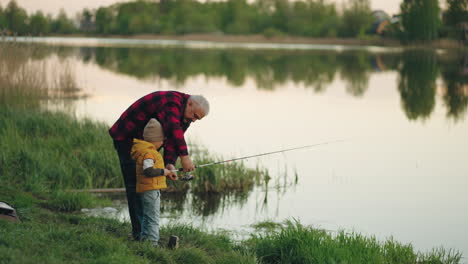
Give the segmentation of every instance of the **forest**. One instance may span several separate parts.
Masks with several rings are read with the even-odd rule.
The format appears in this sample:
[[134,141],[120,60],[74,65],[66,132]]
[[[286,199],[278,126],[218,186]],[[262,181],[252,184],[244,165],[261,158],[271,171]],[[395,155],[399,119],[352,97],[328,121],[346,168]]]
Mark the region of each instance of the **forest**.
[[5,7],[0,6],[0,31],[5,35],[15,35],[37,36],[71,34],[80,34],[104,36],[110,35],[162,34],[167,35],[200,34],[216,34],[243,35],[260,34],[267,37],[284,36],[297,36],[315,38],[374,38],[376,25],[383,19],[390,21],[381,37],[398,39],[405,42],[418,41],[429,41],[440,38],[459,38],[461,34],[461,23],[468,20],[468,0],[447,0],[444,11],[439,0],[405,0],[401,3],[399,14],[378,19],[371,9],[369,0],[348,0],[343,6],[323,0],[302,0],[298,1],[276,0],[257,0],[253,1],[237,0],[200,2],[193,0],[140,0],[104,6],[94,10],[84,9],[73,17],[69,17],[63,9],[56,17],[39,11],[29,15],[15,0],[11,0]]

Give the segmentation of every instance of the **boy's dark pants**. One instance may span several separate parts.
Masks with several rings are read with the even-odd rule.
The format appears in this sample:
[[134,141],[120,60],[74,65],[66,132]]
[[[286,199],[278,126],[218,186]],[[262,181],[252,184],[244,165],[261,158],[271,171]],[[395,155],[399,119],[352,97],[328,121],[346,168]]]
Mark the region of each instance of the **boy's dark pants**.
[[118,154],[120,162],[121,170],[123,175],[126,191],[128,206],[129,213],[132,226],[132,235],[135,240],[139,240],[141,231],[141,216],[142,208],[141,201],[140,197],[136,194],[136,165],[135,161],[131,158],[130,153],[133,141],[114,141],[114,146]]

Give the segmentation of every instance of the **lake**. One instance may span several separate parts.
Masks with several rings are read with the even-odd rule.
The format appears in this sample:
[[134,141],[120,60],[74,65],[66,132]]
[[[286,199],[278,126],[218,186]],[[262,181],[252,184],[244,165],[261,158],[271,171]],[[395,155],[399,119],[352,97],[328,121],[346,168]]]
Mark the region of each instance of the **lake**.
[[[350,232],[354,231],[384,239],[391,237],[403,243],[412,243],[417,250],[426,251],[439,246],[456,249],[468,255],[468,119],[468,53],[457,51],[323,45],[237,44],[200,42],[75,38],[37,38],[18,41],[47,43],[38,59],[66,65],[75,76],[78,90],[64,102],[49,101],[46,107],[67,111],[81,118],[87,117],[111,125],[132,102],[153,91],[175,90],[191,94],[204,94],[209,100],[212,108],[209,116],[191,126],[186,135],[191,143],[204,146],[212,153],[226,159],[338,140],[343,141],[283,153],[247,159],[247,166],[266,168],[273,178],[267,186],[257,187],[243,198],[228,196],[209,200],[189,195],[182,199],[164,199],[163,204],[163,224],[174,221],[190,223],[210,229],[225,229],[247,234],[252,223],[266,220],[281,221],[294,218],[304,224],[332,231],[343,229]],[[117,217],[125,219],[126,213],[123,204]]]

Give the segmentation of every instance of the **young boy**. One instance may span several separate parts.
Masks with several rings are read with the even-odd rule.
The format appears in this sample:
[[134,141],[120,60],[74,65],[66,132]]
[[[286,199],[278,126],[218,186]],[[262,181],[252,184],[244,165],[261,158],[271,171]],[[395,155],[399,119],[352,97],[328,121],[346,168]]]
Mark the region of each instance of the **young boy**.
[[163,145],[164,135],[161,124],[157,120],[153,118],[147,124],[144,129],[143,134],[144,140],[135,139],[131,151],[131,156],[136,162],[136,191],[140,197],[142,206],[141,221],[141,229],[140,240],[151,240],[156,247],[159,240],[160,193],[160,189],[167,188],[166,181],[166,177],[173,173],[169,170],[165,169],[164,162],[162,157],[158,150]]

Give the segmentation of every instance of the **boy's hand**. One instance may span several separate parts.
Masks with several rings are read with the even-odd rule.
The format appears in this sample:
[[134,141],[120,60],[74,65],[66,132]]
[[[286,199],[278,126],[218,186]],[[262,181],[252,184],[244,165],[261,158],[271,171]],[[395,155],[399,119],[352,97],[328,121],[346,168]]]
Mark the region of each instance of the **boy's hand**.
[[165,176],[169,177],[171,180],[176,181],[178,179],[178,175],[177,175],[175,166],[171,164],[167,164],[166,167],[165,172]]

